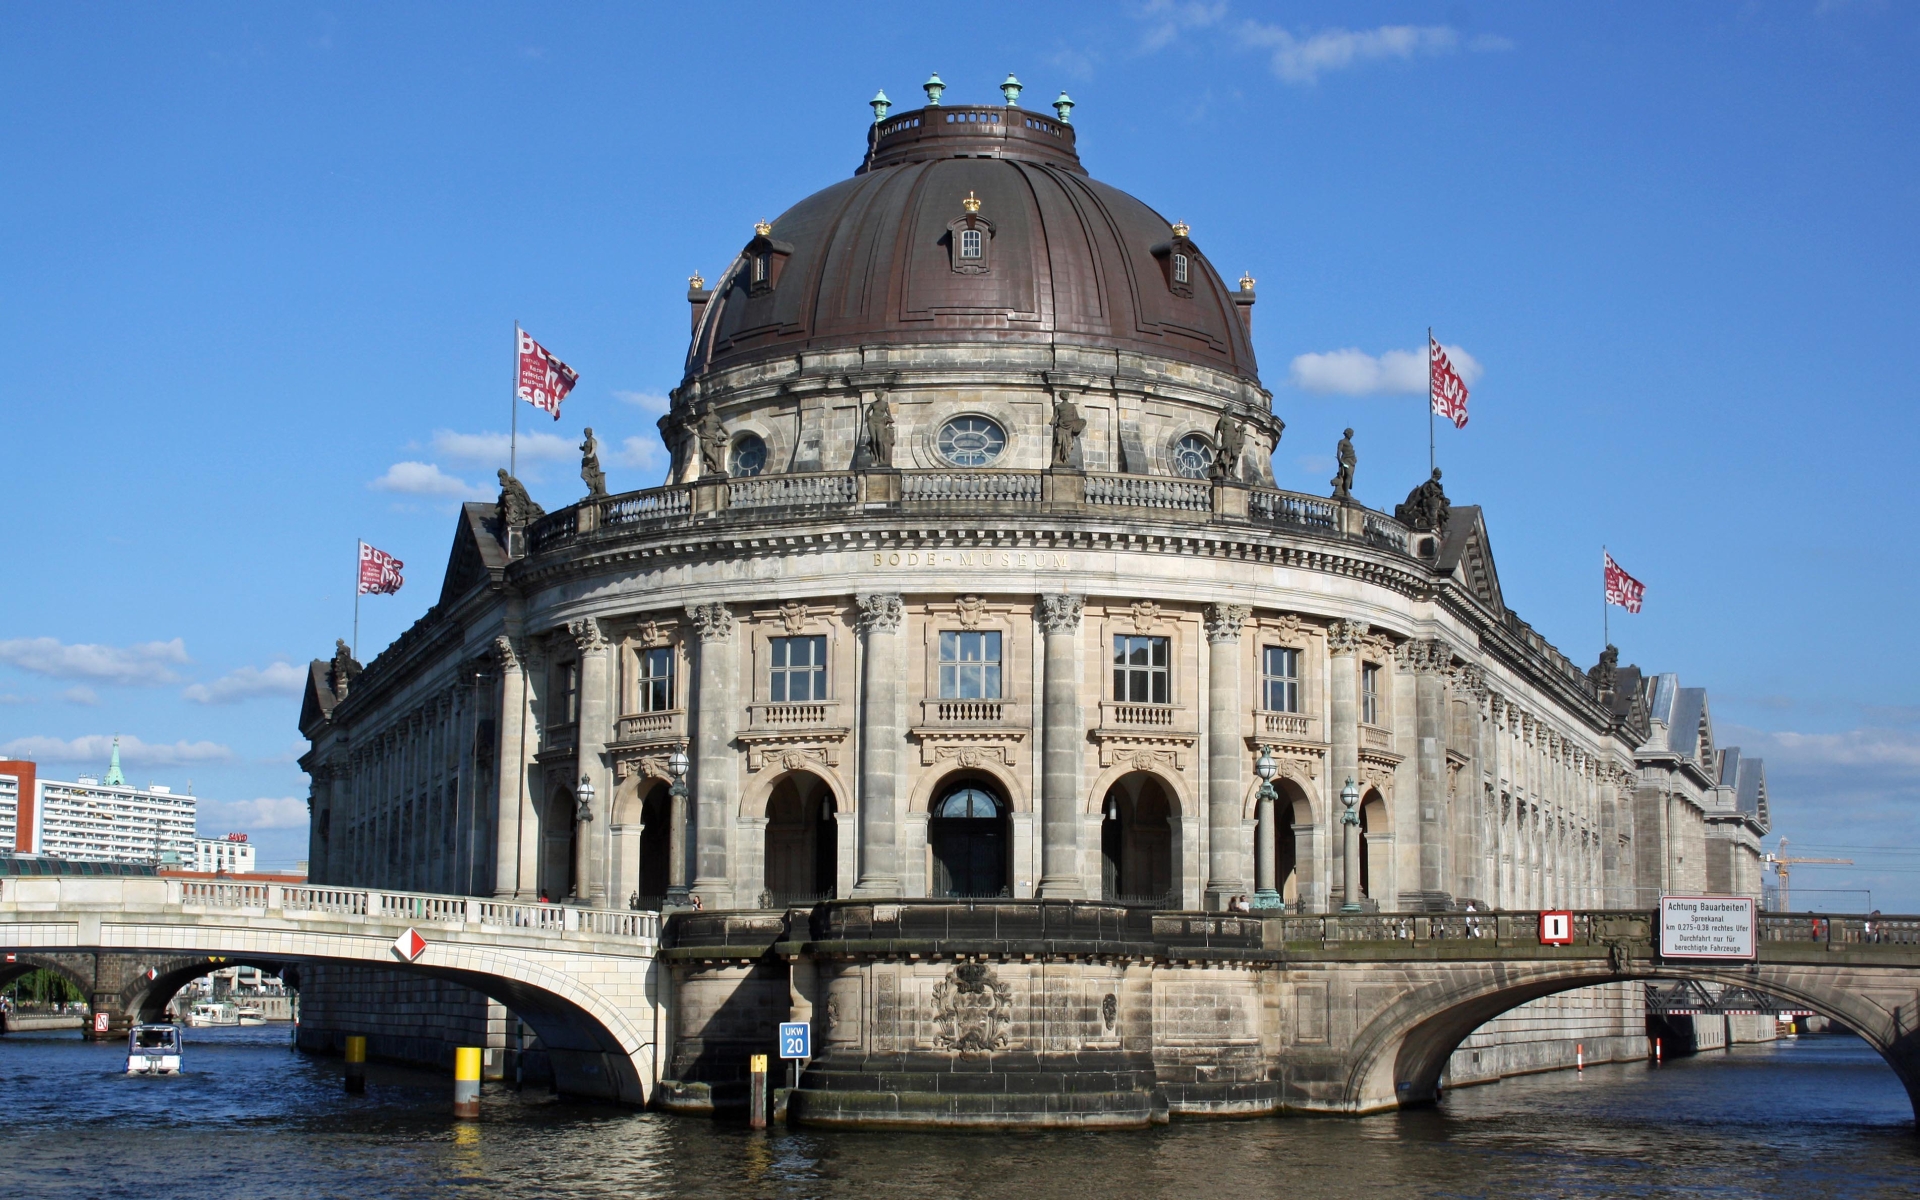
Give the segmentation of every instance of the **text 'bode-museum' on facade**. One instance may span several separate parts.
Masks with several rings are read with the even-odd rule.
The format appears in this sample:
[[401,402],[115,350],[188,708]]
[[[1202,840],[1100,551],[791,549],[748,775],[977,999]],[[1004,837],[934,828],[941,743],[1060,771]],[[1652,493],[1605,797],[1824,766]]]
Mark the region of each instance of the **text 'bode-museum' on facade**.
[[1269,462],[1285,428],[1253,360],[1254,280],[1225,281],[1182,225],[1085,173],[1066,111],[937,104],[875,121],[856,173],[759,226],[711,288],[693,279],[691,349],[661,432],[674,456],[666,486],[608,496],[591,469],[586,499],[546,514],[510,479],[499,503],[464,506],[439,601],[364,670],[344,653],[313,663],[301,730],[310,740],[315,881],[678,910],[783,910],[835,899],[1076,899],[1164,909],[1435,910],[1649,906],[1662,892],[1760,894],[1759,836],[1768,822],[1760,764],[1714,746],[1704,691],[1612,661],[1580,670],[1504,605],[1484,515],[1425,483],[1391,514],[1358,503],[1347,464],[1328,497],[1277,489]]

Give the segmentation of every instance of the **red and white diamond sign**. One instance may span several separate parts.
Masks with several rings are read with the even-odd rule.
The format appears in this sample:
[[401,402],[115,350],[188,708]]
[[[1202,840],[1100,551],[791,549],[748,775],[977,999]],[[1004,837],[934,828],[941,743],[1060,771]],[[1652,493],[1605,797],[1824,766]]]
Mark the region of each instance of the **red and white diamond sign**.
[[415,929],[409,928],[394,941],[393,950],[409,962],[417,960],[427,947],[427,942]]

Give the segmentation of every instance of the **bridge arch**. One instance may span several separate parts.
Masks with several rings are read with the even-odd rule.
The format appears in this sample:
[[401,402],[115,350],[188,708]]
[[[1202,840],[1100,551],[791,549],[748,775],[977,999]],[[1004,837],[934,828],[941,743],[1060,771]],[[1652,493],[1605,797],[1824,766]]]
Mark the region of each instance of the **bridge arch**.
[[1771,964],[1721,966],[1625,961],[1616,968],[1605,960],[1535,962],[1495,961],[1451,964],[1433,982],[1405,989],[1356,1032],[1348,1059],[1345,1110],[1356,1112],[1377,1111],[1437,1100],[1441,1076],[1451,1055],[1474,1030],[1509,1010],[1536,999],[1589,986],[1628,981],[1695,981],[1752,988],[1828,1017],[1855,1031],[1882,1056],[1905,1088],[1920,1120],[1920,1015],[1913,1011],[1920,999],[1909,978],[1902,987],[1876,988],[1865,972],[1823,967]]

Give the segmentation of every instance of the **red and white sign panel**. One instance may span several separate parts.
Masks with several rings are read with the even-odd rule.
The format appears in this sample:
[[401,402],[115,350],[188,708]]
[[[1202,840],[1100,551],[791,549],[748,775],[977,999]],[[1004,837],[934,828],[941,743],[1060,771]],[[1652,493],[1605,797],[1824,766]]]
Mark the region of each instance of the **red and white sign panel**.
[[1611,558],[1610,553],[1603,551],[1605,603],[1624,607],[1631,613],[1640,613],[1646,588],[1644,584],[1627,573]]
[[1539,942],[1544,945],[1570,945],[1573,941],[1573,917],[1571,911],[1547,911],[1541,913],[1539,919]]
[[393,950],[409,962],[417,960],[427,947],[427,942],[415,929],[409,928],[394,941]]
[[1429,356],[1430,378],[1430,403],[1435,414],[1447,418],[1458,428],[1464,428],[1468,422],[1468,389],[1460,375],[1452,366],[1443,348],[1430,335]]
[[1661,957],[1736,960],[1751,960],[1756,957],[1756,902],[1750,897],[1709,896],[1705,897],[1668,896],[1661,900],[1659,941]]
[[577,373],[545,349],[522,329],[518,334],[517,396],[551,415],[559,421],[561,402],[578,380]]
[[98,1012],[93,1015],[93,1032],[103,1034],[110,1031],[110,1014],[106,1012]]
[[401,571],[405,564],[392,555],[371,546],[361,541],[359,545],[359,567],[358,588],[359,594],[391,594],[399,591],[404,582]]

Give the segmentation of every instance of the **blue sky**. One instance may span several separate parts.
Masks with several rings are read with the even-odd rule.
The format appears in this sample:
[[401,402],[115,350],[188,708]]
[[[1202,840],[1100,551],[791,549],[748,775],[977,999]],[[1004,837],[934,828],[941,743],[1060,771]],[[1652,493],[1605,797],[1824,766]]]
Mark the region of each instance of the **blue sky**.
[[99,766],[116,731],[135,779],[195,786],[205,832],[253,831],[270,863],[304,854],[304,779],[295,765],[299,667],[350,633],[352,549],[361,536],[407,561],[407,589],[362,604],[363,659],[403,630],[435,598],[459,498],[486,491],[507,430],[511,324],[517,318],[582,374],[558,425],[524,408],[521,474],[549,507],[574,499],[580,427],[595,426],[615,491],[658,483],[664,460],[653,425],[685,354],[687,275],[716,276],[760,220],[853,170],[876,87],[905,109],[937,68],[953,102],[988,102],[1011,69],[1034,106],[1067,89],[1089,169],[1181,220],[1224,274],[1257,276],[1256,349],[1288,431],[1274,462],[1283,487],[1323,493],[1340,428],[1356,427],[1361,499],[1388,508],[1425,474],[1426,420],[1388,353],[1417,350],[1427,325],[1478,365],[1468,429],[1441,429],[1439,455],[1453,499],[1485,506],[1507,601],[1580,663],[1600,650],[1599,545],[1650,584],[1645,612],[1613,619],[1624,660],[1710,688],[1719,737],[1767,758],[1777,831],[1811,853],[1850,853],[1872,869],[1797,872],[1796,887],[1869,888],[1878,908],[1920,910],[1920,685],[1902,620],[1918,582],[1900,513],[1916,450],[1916,87],[1920,11],[1906,5],[1806,3],[1597,6],[1379,3],[900,6],[356,5],[16,6],[0,56],[0,312],[16,351],[0,386],[8,587],[0,588],[0,753],[31,753],[56,776]]

